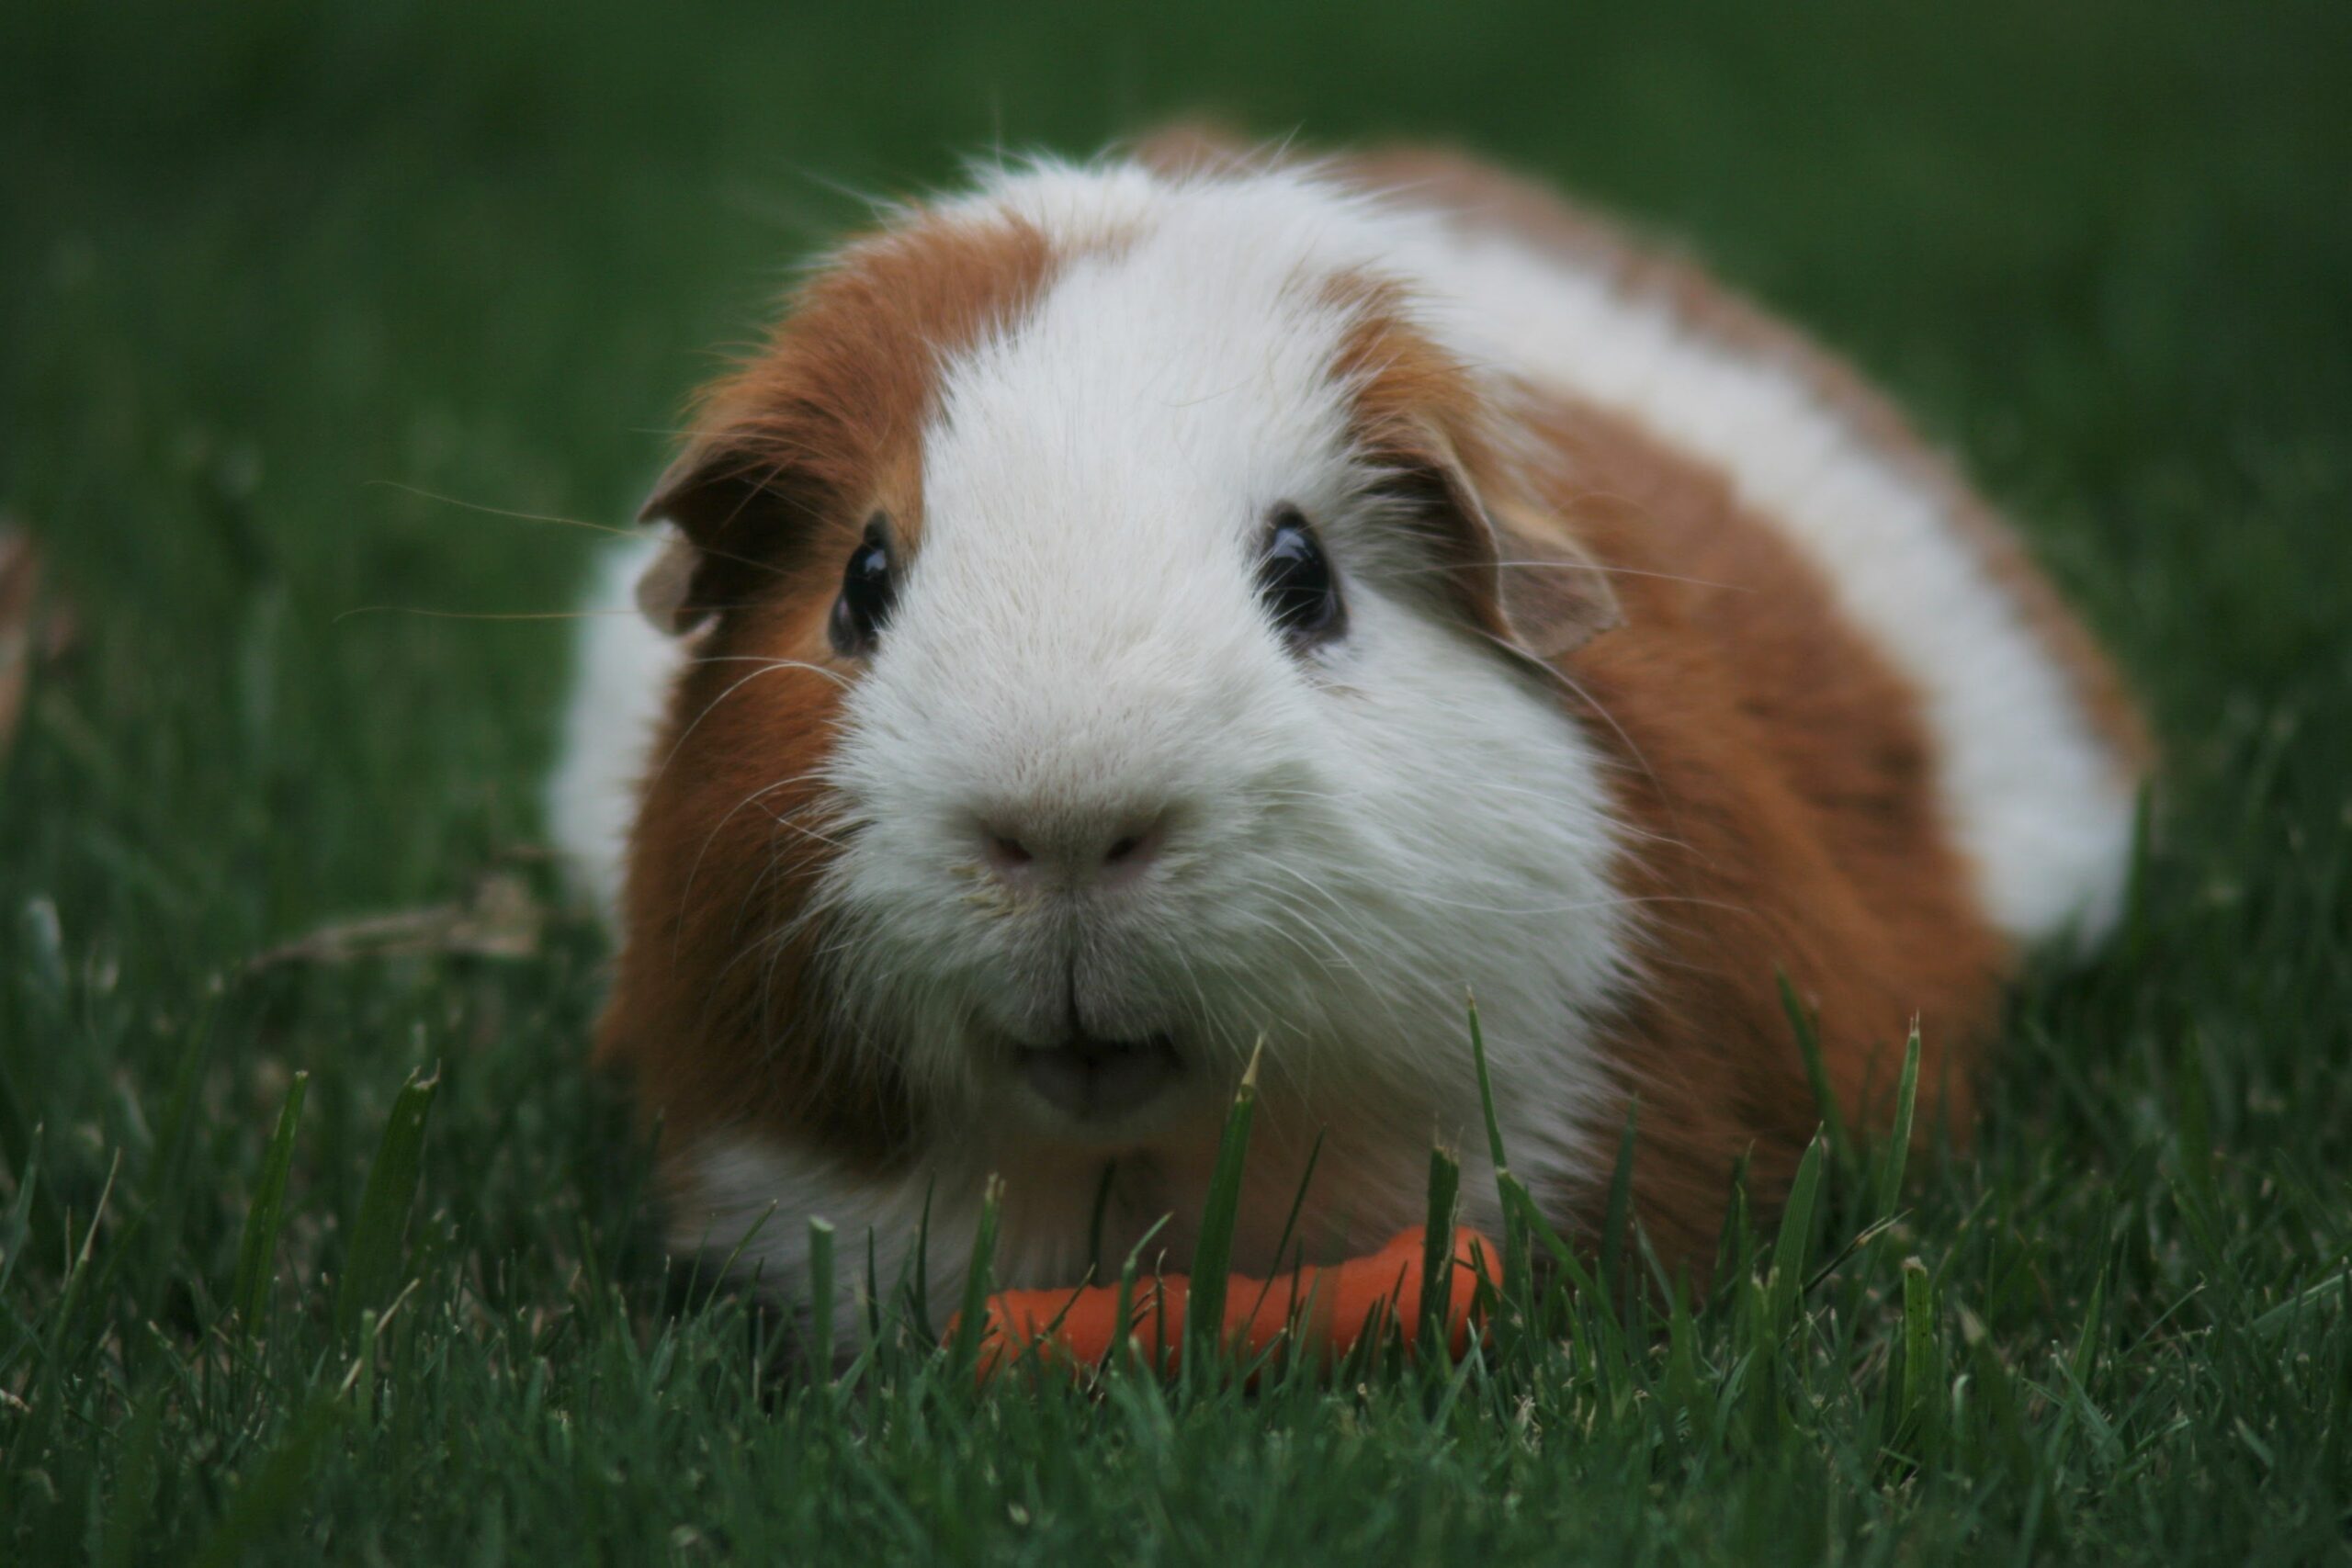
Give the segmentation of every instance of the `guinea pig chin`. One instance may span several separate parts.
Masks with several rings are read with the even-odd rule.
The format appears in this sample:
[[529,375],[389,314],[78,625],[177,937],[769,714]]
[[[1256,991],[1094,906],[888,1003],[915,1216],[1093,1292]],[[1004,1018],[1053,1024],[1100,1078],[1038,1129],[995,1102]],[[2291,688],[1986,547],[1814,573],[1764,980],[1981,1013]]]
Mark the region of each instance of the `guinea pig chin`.
[[[860,1032],[899,1053],[910,1082],[947,1104],[1012,1103],[1057,1124],[1103,1122],[1178,1097],[1182,1085],[1200,1076],[1212,1044],[1189,1001],[1201,993],[1185,980],[1186,899],[1159,874],[1114,888],[1054,884],[1016,887],[979,874],[919,884],[869,875],[838,976],[847,999],[874,1027]],[[1151,1072],[1128,1071],[1148,1059]]]

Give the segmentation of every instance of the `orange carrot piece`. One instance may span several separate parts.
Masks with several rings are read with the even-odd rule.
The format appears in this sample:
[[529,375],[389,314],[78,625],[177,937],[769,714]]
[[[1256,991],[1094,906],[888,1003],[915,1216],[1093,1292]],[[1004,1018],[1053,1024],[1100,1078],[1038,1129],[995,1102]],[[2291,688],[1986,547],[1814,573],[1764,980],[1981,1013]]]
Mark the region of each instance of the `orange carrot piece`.
[[[1425,1231],[1418,1226],[1396,1235],[1374,1254],[1329,1266],[1306,1266],[1270,1281],[1237,1275],[1227,1280],[1223,1337],[1252,1359],[1284,1341],[1309,1348],[1326,1368],[1349,1352],[1368,1332],[1396,1333],[1408,1354],[1417,1353],[1423,1325],[1422,1281]],[[1190,1280],[1169,1274],[1136,1281],[1126,1324],[1119,1323],[1118,1290],[1112,1286],[1001,1292],[989,1297],[981,1341],[978,1374],[983,1381],[1024,1351],[1034,1351],[1037,1361],[1079,1370],[1102,1363],[1116,1345],[1132,1337],[1156,1366],[1173,1371],[1184,1341]],[[1453,1233],[1453,1270],[1443,1315],[1449,1356],[1458,1359],[1468,1348],[1475,1295],[1481,1281],[1495,1282],[1500,1250],[1480,1232],[1464,1227]]]

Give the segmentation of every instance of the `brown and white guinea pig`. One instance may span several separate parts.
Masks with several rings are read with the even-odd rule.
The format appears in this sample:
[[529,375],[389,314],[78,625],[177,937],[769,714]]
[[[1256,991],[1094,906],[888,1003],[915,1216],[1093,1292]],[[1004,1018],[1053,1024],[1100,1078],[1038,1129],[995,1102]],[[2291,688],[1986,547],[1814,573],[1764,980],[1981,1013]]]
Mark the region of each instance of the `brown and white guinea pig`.
[[1000,1284],[1073,1285],[1165,1221],[1152,1249],[1182,1264],[1238,1075],[1262,1041],[1259,1107],[1233,1266],[1266,1272],[1312,1157],[1296,1239],[1311,1259],[1363,1252],[1421,1217],[1432,1141],[1461,1150],[1469,1221],[1496,1224],[1464,1001],[1476,994],[1508,1156],[1565,1231],[1589,1234],[1637,1096],[1636,1211],[1668,1259],[1703,1269],[1742,1155],[1759,1205],[1775,1203],[1819,1117],[1776,976],[1816,1010],[1829,1081],[1851,1116],[1883,1118],[1912,1020],[1924,1038],[1922,1126],[1965,1121],[1973,1061],[2021,949],[2107,928],[2124,885],[2143,740],[2108,665],[1987,507],[1852,373],[1696,274],[1534,189],[1447,154],[1256,158],[1182,136],[1125,158],[997,169],[963,196],[905,209],[830,256],[765,345],[702,395],[685,447],[644,509],[669,539],[615,559],[653,619],[592,617],[553,809],[560,838],[617,918],[622,947],[598,1046],[660,1117],[672,1241],[791,1295],[820,1216],[864,1276],[869,1241],[888,1289],[924,1234],[933,1300],[954,1300],[989,1176],[1002,1179]]

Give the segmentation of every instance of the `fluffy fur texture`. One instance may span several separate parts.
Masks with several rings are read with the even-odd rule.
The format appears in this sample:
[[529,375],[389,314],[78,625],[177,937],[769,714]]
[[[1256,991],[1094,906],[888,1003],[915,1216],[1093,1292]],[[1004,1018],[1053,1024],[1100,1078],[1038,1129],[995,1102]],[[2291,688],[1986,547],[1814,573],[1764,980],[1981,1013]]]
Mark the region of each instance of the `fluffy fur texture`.
[[[1933,1085],[1964,1115],[1969,1058],[2019,944],[2104,927],[2120,897],[2140,744],[2110,674],[1990,514],[1852,377],[1750,310],[1539,194],[1453,159],[1261,162],[1195,140],[1086,167],[1049,163],[987,173],[968,197],[902,213],[832,258],[762,353],[705,396],[693,439],[648,508],[684,531],[654,594],[669,636],[593,618],[554,819],[592,889],[618,884],[623,949],[600,1045],[663,1114],[674,1238],[792,1289],[814,1215],[896,1275],[929,1207],[930,1277],[951,1297],[985,1178],[1005,1181],[1001,1280],[1069,1284],[1161,1223],[1170,1257],[1187,1255],[1225,1102],[1261,1038],[1266,1080],[1234,1266],[1263,1273],[1317,1143],[1298,1240],[1318,1259],[1361,1251],[1418,1219],[1430,1140],[1480,1151],[1464,995],[1478,997],[1512,1160],[1570,1229],[1587,1221],[1630,1095],[1641,1099],[1637,1201],[1668,1253],[1700,1267],[1742,1152],[1770,1203],[1815,1117],[1774,983],[1784,970],[1815,1006],[1840,1095],[1871,1115],[1909,1021],[1921,1018]],[[1170,1041],[1182,1069],[1167,1090],[1112,1115],[1072,1116],[1031,1089],[1021,1055],[1073,1037]],[[1287,504],[1319,533],[1346,597],[1346,635],[1303,651],[1279,635],[1255,590],[1270,516]],[[843,658],[825,635],[844,561],[878,512],[900,552],[897,605],[871,650]],[[1148,836],[1154,852],[1134,874],[1027,884],[993,870],[988,845],[1009,836],[1090,864],[1110,842]]]

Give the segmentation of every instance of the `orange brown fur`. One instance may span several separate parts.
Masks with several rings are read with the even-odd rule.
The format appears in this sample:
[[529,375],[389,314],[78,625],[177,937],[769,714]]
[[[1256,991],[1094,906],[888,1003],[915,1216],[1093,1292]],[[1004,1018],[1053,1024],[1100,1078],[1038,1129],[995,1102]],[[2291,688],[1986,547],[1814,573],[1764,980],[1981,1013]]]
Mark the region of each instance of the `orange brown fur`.
[[1716,1234],[1735,1160],[1753,1149],[1753,1190],[1775,1203],[1819,1115],[1777,987],[1782,972],[1817,1018],[1829,1085],[1848,1115],[1884,1122],[1903,1041],[1915,1016],[1923,1040],[1920,1127],[1966,1122],[1973,1054],[1989,1024],[2007,953],[1969,895],[1965,870],[1937,815],[1930,739],[1917,695],[1838,611],[1828,589],[1767,522],[1741,509],[1723,479],[1601,412],[1565,402],[1544,412],[1539,432],[1556,457],[1549,498],[1616,575],[1626,623],[1565,661],[1590,735],[1616,753],[1615,798],[1634,834],[1618,874],[1621,890],[1638,904],[1641,974],[1607,1053],[1640,1102],[1636,1190],[1643,1217],[1664,1256],[1700,1261]]
[[1044,238],[1021,225],[952,225],[933,219],[856,246],[806,289],[766,348],[700,399],[694,439],[647,509],[674,518],[701,550],[691,609],[725,609],[696,642],[658,740],[630,852],[619,972],[597,1037],[599,1060],[627,1066],[673,1140],[737,1123],[783,1132],[854,1165],[887,1163],[909,1132],[903,1087],[870,1060],[851,1067],[810,974],[825,935],[808,903],[831,846],[818,779],[838,717],[841,671],[825,627],[843,561],[869,515],[887,512],[899,548],[920,547],[920,434],[936,388],[938,361],[1008,321],[1042,288],[1051,262]]
[[[1505,463],[1481,428],[1478,399],[1467,377],[1391,311],[1394,299],[1368,290],[1341,366],[1358,385],[1359,438],[1380,456],[1438,430],[1480,499],[1509,513],[1492,519],[1517,565],[1503,568],[1499,601],[1471,592],[1473,622],[1498,639],[1516,637],[1546,601],[1608,602],[1610,631],[1560,658],[1569,707],[1613,763],[1613,797],[1630,838],[1615,880],[1637,911],[1639,976],[1601,1056],[1615,1065],[1621,1093],[1639,1099],[1636,1201],[1662,1256],[1697,1268],[1717,1233],[1735,1161],[1752,1151],[1751,1191],[1774,1204],[1820,1116],[1778,991],[1781,973],[1815,1012],[1830,1085],[1847,1112],[1883,1121],[1901,1046],[1916,1016],[1923,1040],[1921,1128],[1966,1119],[1970,1055],[1987,1024],[2007,953],[1976,907],[1936,805],[1931,742],[1918,696],[1837,606],[1830,589],[1769,522],[1742,508],[1724,478],[1601,409],[1523,393],[1519,464]],[[1494,582],[1494,554],[1464,543],[1476,522],[1448,513],[1480,502],[1435,487],[1422,496],[1427,522],[1457,582]],[[1565,554],[1545,546],[1565,530],[1580,547]],[[1554,1193],[1555,1208],[1575,1209],[1582,1194]]]

